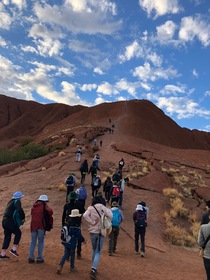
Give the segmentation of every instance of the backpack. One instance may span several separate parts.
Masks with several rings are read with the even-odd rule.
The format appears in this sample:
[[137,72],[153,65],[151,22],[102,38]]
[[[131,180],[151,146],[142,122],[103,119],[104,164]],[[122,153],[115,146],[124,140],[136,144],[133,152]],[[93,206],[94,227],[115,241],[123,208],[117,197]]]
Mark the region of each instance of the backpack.
[[61,230],[61,234],[60,237],[61,241],[69,243],[71,239],[71,237],[69,233],[68,226],[64,225]]
[[114,186],[112,191],[112,195],[115,196],[119,196],[120,194],[120,188],[118,186]]
[[137,228],[143,228],[147,226],[146,215],[146,211],[144,210],[138,210],[136,213],[136,217],[135,224]]
[[74,180],[73,175],[71,175],[67,177],[66,181],[66,185],[69,186],[73,185],[74,184]]
[[95,177],[93,181],[93,185],[94,187],[98,187],[99,185],[99,178],[97,177]]
[[[23,225],[23,223],[19,213],[16,208],[13,213],[13,219],[16,225],[19,227],[22,225]],[[14,207],[16,207],[17,200],[14,200]]]
[[84,200],[87,198],[87,193],[85,187],[83,188],[84,187],[80,188],[79,187],[77,194],[78,192],[79,198],[79,199]]
[[112,222],[112,226],[114,226],[119,227],[121,222],[121,217],[120,210],[119,209],[115,209],[113,210],[112,211],[113,215]]
[[44,215],[43,222],[44,230],[47,231],[51,231],[51,230],[53,227],[53,218],[48,212],[45,207],[45,203],[44,205]]
[[103,236],[107,236],[106,235],[108,229],[110,234],[111,233],[112,227],[112,222],[110,218],[106,216],[104,211],[102,211],[101,215],[95,206],[93,206],[97,212],[100,218],[101,233]]

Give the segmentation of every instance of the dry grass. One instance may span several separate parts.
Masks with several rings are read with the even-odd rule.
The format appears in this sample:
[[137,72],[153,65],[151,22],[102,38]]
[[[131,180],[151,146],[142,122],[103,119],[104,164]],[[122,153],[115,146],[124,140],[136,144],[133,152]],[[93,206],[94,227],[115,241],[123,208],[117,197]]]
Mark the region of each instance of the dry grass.
[[[169,212],[165,212],[164,215],[166,226],[165,234],[167,238],[173,245],[182,246],[192,247],[196,245],[197,243],[197,237],[200,224],[197,220],[198,220],[196,215],[192,213],[189,213],[189,209],[186,208],[182,200],[181,199],[182,195],[175,189],[171,188],[167,188],[163,190],[163,194],[168,197],[170,198],[170,202],[171,208]],[[177,224],[173,224],[177,217],[180,217],[187,220],[191,223],[191,227],[189,229],[179,226]]]
[[188,177],[185,175],[177,176],[176,174],[174,177],[174,182],[178,185],[183,186],[189,181],[189,177]]
[[189,211],[184,205],[184,204],[180,198],[176,197],[175,199],[171,200],[171,202],[170,203],[172,207],[171,214],[172,217],[175,218],[178,216],[183,217],[188,217]]
[[162,190],[164,191],[163,192],[164,196],[171,198],[181,197],[182,195],[183,194],[179,193],[177,189],[173,188],[166,188]]
[[66,191],[66,187],[64,183],[62,183],[58,186],[58,190],[61,191]]

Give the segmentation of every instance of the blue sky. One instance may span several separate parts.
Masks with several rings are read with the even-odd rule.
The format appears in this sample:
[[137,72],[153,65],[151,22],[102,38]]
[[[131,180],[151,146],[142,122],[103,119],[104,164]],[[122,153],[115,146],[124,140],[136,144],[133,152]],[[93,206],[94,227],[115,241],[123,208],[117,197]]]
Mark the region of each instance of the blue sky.
[[134,99],[146,99],[151,101],[182,127],[210,131],[210,4],[208,0],[80,0],[1,0],[0,5],[0,94],[26,100],[32,100],[42,103],[62,103],[70,105],[78,105],[93,106],[100,103]]

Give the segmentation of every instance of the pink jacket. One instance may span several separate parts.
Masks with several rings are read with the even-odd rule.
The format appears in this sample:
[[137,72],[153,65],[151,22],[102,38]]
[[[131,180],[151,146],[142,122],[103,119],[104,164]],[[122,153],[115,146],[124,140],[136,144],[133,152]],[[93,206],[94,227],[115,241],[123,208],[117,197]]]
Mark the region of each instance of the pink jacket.
[[[93,206],[89,206],[86,211],[83,215],[83,217],[89,224],[89,229],[88,229],[90,233],[100,233],[100,228],[101,230],[100,223],[100,218],[97,212]],[[98,203],[94,205],[97,209],[100,214],[102,213],[102,209],[104,211],[105,215],[111,219],[112,219],[113,215],[111,209],[106,208],[103,204],[99,203]]]

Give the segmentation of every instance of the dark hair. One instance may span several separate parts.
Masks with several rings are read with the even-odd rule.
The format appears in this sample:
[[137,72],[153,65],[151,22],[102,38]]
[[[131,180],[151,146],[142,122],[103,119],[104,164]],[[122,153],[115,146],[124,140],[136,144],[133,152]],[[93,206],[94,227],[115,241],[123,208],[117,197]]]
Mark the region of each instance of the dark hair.
[[100,197],[99,196],[95,196],[94,198],[93,196],[92,202],[92,206],[93,206],[98,203],[101,203]]
[[146,207],[146,202],[142,201],[140,203],[138,203],[144,207]]
[[130,178],[126,177],[123,179],[127,182],[130,180],[128,179]]

